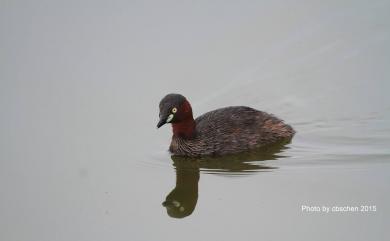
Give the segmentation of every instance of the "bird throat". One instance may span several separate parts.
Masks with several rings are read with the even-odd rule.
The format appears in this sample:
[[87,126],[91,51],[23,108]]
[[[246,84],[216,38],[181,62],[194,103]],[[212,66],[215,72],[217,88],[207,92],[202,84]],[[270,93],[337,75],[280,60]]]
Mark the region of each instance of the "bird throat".
[[174,136],[179,137],[186,139],[192,139],[195,135],[195,122],[193,118],[188,118],[188,119],[181,121],[177,123],[172,123],[172,127],[173,133]]

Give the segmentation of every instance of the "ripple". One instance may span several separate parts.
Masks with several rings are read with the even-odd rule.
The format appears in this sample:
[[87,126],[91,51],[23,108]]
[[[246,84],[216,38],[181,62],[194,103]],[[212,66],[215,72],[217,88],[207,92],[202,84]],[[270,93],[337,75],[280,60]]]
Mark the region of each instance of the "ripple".
[[141,167],[163,169],[171,169],[172,167],[171,160],[168,152],[164,151],[162,151],[158,152],[149,154],[146,158],[142,158],[142,160],[136,161],[137,165]]

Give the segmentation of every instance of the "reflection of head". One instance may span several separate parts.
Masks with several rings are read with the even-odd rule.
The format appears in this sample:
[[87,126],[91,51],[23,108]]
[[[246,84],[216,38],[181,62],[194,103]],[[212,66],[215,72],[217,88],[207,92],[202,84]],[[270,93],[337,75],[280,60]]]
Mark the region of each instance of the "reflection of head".
[[275,168],[259,164],[254,161],[274,160],[283,156],[276,155],[285,147],[281,144],[249,152],[233,155],[218,157],[189,158],[176,156],[171,156],[176,170],[176,186],[167,196],[162,205],[166,207],[168,215],[175,218],[183,218],[192,214],[197,203],[198,197],[198,186],[200,170],[217,174],[236,174],[252,173],[257,171],[271,170]]
[[183,169],[176,166],[176,186],[168,195],[163,203],[167,210],[168,215],[175,218],[182,218],[187,216],[191,214],[195,208],[198,198],[198,190],[199,172],[199,168],[191,169],[193,168]]

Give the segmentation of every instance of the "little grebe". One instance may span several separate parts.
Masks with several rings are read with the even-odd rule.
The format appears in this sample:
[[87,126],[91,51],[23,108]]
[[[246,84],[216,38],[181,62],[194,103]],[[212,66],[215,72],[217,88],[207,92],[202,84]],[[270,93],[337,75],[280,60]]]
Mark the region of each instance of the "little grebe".
[[243,106],[221,108],[216,110],[205,113],[194,120],[191,106],[185,97],[179,94],[167,94],[161,101],[159,105],[160,112],[159,115],[160,119],[157,125],[158,128],[167,123],[172,123],[173,135],[169,150],[175,155],[186,156],[203,156],[232,154],[246,151],[286,141],[289,142],[295,133],[291,126],[286,124],[281,120],[274,116],[267,113]]

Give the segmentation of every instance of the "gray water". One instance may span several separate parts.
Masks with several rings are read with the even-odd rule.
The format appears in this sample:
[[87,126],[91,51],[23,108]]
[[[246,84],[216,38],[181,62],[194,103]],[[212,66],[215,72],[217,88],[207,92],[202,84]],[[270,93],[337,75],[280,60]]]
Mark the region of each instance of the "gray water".
[[[0,241],[110,240],[389,240],[390,134],[390,26],[390,1],[234,1],[154,1],[1,1],[0,8]],[[164,95],[172,92],[182,93],[192,102],[195,116],[216,108],[232,105],[245,105],[275,114],[293,126],[298,131],[292,142],[285,147],[252,156],[238,156],[228,159],[188,161],[172,158],[167,151],[172,131],[168,125],[157,130],[158,103]],[[353,212],[302,212],[302,206],[368,206],[370,210]]]

